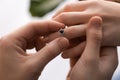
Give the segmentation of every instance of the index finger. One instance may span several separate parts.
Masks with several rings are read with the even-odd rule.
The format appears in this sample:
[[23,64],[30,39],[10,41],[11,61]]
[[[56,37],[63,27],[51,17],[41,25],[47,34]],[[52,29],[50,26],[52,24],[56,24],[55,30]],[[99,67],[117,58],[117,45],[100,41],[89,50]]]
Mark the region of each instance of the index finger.
[[33,22],[23,27],[18,30],[17,30],[9,35],[7,36],[11,39],[16,41],[14,42],[16,42],[20,45],[25,45],[25,43],[32,42],[33,41],[38,37],[43,36],[49,33],[59,30],[60,28],[64,28],[64,24],[54,21],[50,20],[47,21]]

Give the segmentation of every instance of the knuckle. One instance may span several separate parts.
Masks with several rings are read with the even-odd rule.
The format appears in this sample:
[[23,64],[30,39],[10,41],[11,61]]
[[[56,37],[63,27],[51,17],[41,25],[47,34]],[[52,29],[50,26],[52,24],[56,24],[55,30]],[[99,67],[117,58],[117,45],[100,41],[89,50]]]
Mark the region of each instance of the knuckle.
[[39,22],[29,22],[27,25],[31,27],[33,26],[37,26],[35,25]]
[[65,20],[66,18],[67,13],[64,12],[60,14],[59,17],[60,21],[65,22],[63,21],[67,21]]
[[48,54],[49,58],[51,56],[57,56],[59,52],[60,48],[56,47],[56,49],[52,48],[54,47],[49,46],[49,45],[48,43],[45,53]]
[[97,0],[92,0],[91,3],[91,4],[96,5],[100,4],[99,3],[99,1]]
[[54,46],[56,46],[55,49],[52,47],[48,45],[50,44],[46,45],[46,52],[44,52],[50,56],[54,56],[58,55],[58,54],[60,51],[61,50],[59,46],[59,43],[56,43],[58,44]]
[[102,40],[102,34],[99,30],[98,32],[94,31],[90,31],[91,37],[93,39],[98,42],[101,42]]
[[29,23],[29,25],[28,23],[26,27],[30,27],[28,28],[33,30],[30,30],[39,34],[38,29],[39,31],[40,26],[45,26],[46,24],[47,30],[50,30],[49,26],[51,25],[51,21],[49,20],[45,20],[47,21],[35,21]]
[[30,22],[25,26],[26,28],[29,27],[29,29],[33,29],[33,31],[34,31],[38,23],[39,22]]
[[28,23],[27,26],[30,27],[36,28],[37,27],[43,25],[41,24],[46,24],[50,21],[46,20],[47,21],[42,20],[44,21],[33,21]]
[[67,39],[63,38],[59,38],[57,42],[58,43],[58,47],[57,45],[59,51],[61,51],[68,47],[69,45],[69,43]]
[[71,7],[71,5],[74,5],[72,3],[68,3],[64,6],[64,10],[65,12],[70,11]]
[[47,45],[46,53],[54,53],[54,51],[51,47]]
[[62,39],[59,39],[58,42],[58,48],[60,52],[62,48],[63,48],[64,44]]
[[29,22],[27,25],[27,26],[33,28],[37,28],[35,27],[41,23],[42,22],[36,21],[32,21],[34,22]]
[[101,42],[102,41],[102,37],[100,33],[96,33],[94,38],[97,42]]

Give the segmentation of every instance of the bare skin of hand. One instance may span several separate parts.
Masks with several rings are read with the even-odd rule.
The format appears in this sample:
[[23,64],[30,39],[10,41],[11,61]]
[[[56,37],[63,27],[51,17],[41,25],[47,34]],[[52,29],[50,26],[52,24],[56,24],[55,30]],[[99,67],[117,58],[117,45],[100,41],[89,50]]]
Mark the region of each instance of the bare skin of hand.
[[87,27],[86,34],[87,39],[85,48],[83,52],[78,54],[82,56],[81,57],[75,58],[71,58],[70,60],[70,64],[71,68],[69,73],[67,77],[67,80],[111,80],[113,74],[118,64],[117,51],[116,47],[101,47],[102,37],[103,37],[102,32],[102,26],[99,24],[103,24],[102,23],[101,19],[97,17],[92,17],[94,18],[91,18],[89,22]]
[[[120,4],[115,2],[100,0],[86,0],[84,1],[83,1],[72,3],[67,4],[64,8],[59,11],[54,17],[55,20],[63,23],[69,26],[72,26],[82,24],[81,26],[84,26],[85,29],[87,27],[85,27],[87,22],[88,22],[90,18],[94,16],[98,16],[102,17],[103,21],[104,22],[102,26],[103,26],[103,39],[102,44],[105,46],[114,46],[118,45],[119,47],[120,43],[120,36],[119,38],[120,30],[119,32],[120,28],[120,22],[119,24],[120,19],[120,15],[117,14],[120,14],[120,9],[119,11],[120,5]],[[80,33],[81,33],[81,36],[85,35],[85,31],[87,30],[83,29]],[[74,31],[77,33],[76,31],[78,30]]]
[[[86,42],[85,43],[86,37],[85,39],[86,33],[86,29],[88,22],[90,18],[97,15],[102,17],[103,21],[102,28],[103,26],[103,33],[102,46],[119,46],[120,44],[120,39],[119,35],[120,25],[119,20],[120,22],[120,15],[118,15],[120,12],[118,9],[120,8],[120,4],[119,4],[115,2],[100,0],[99,1],[95,0],[88,0],[83,1],[72,3],[67,4],[64,8],[59,11],[54,17],[54,20],[61,22],[69,26],[64,30],[65,32],[64,36],[70,40],[70,44],[69,48],[65,51],[63,52],[66,53],[63,58],[73,57],[77,57],[79,55],[78,52],[79,49],[77,48],[80,48],[81,52],[84,50]],[[57,32],[53,34],[47,36],[44,41],[47,42],[48,42],[56,38],[62,36]],[[82,44],[79,44],[80,43]]]
[[[56,39],[49,43],[41,49],[39,51],[38,49],[40,45],[41,44],[36,44],[39,39],[39,37],[49,34],[58,30],[64,27],[64,24],[56,22],[57,21],[50,21],[52,20],[48,21],[34,22],[27,25],[12,33],[2,37],[0,40],[0,80],[37,80],[46,64],[50,61],[55,57],[61,53],[64,49],[68,47],[69,43],[67,39],[62,37]],[[33,49],[31,48],[36,48],[37,50],[38,51],[34,54],[29,54],[25,51],[28,49]]]

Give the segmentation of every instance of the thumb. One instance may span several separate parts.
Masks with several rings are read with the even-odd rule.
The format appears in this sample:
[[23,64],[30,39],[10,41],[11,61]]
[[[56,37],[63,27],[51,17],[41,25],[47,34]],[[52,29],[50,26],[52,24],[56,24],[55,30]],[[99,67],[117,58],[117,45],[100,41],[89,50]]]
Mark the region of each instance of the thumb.
[[58,38],[54,40],[48,44],[34,55],[32,60],[34,60],[34,63],[32,64],[37,65],[39,66],[37,67],[44,68],[45,65],[50,61],[57,56],[65,49],[69,46],[69,42],[66,38],[62,37]]
[[102,21],[101,17],[95,16],[93,17],[89,20],[89,21],[86,33],[87,39],[86,46],[85,50],[83,54],[86,58],[93,59],[99,58],[100,49],[102,38]]

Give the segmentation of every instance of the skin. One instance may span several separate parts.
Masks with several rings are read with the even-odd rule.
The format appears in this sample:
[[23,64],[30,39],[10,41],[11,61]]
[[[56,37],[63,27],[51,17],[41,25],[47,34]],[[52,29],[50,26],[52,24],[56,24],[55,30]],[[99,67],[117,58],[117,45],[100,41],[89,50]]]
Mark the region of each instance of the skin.
[[107,1],[112,1],[120,3],[120,0],[109,0]]
[[[118,3],[108,1],[100,0],[99,2],[96,0],[90,0],[92,1],[87,0],[89,1],[84,1],[72,3],[67,5],[54,16],[54,18],[55,20],[63,23],[69,26],[77,25],[79,24],[84,25],[82,24],[86,25],[86,24],[92,16],[98,16],[102,17],[104,23],[103,24],[103,31],[104,29],[103,33],[104,37],[103,35],[103,45],[106,46],[119,46],[120,44],[120,39],[119,34],[120,26],[119,28],[120,24],[119,22],[120,18],[120,15],[118,15],[120,12],[118,9],[120,8],[120,4]],[[82,32],[84,36],[84,34],[82,31],[81,34]]]
[[[68,80],[111,80],[112,76],[114,72],[117,67],[118,64],[117,49],[116,47],[101,47],[102,38],[103,38],[102,26],[103,22],[102,24],[102,19],[100,17],[96,16],[91,18],[86,26],[87,26],[86,29],[86,37],[87,39],[85,43],[86,43],[85,50],[84,48],[82,52],[81,50],[81,46],[79,46],[77,47],[77,51],[76,51],[78,56],[76,57],[71,57],[70,60],[70,64],[71,68],[68,74],[67,79]],[[52,36],[57,34],[59,34],[59,36],[61,36],[60,33],[56,32],[57,33],[52,33]],[[64,54],[69,54],[64,52],[63,51],[63,56],[64,58]],[[77,54],[72,53],[72,55],[76,55]],[[81,45],[81,43],[80,43],[77,45]],[[68,37],[72,37],[70,36],[72,35],[68,36]],[[67,34],[66,31],[65,34]],[[44,43],[44,40],[43,41]]]
[[[119,31],[119,26],[120,16],[116,14],[118,14],[120,13],[117,9],[120,5],[116,3],[112,2],[104,1],[98,1],[100,2],[93,0],[95,1],[89,1],[77,3],[69,4],[59,11],[54,17],[54,19],[65,24],[69,26],[71,28],[66,28],[69,30],[65,30],[65,37],[70,38],[66,36],[67,34],[75,36],[74,38],[75,38],[79,36],[81,38],[75,41],[74,39],[73,40],[74,42],[71,41],[70,43],[71,43],[70,47],[68,50],[64,51],[62,57],[65,58],[70,58],[71,69],[68,75],[67,80],[111,80],[111,78],[113,74],[115,69],[116,69],[115,65],[117,64],[117,52],[115,49],[115,47],[102,47],[101,49],[100,45],[103,46],[113,46],[120,45]],[[92,40],[92,36],[91,38],[91,45],[90,42],[90,37],[88,37],[89,35],[93,35],[94,37],[94,34],[90,33],[86,26],[86,22],[88,25],[91,23],[88,24],[88,20],[93,16],[97,16],[95,15],[103,17],[102,18],[104,23],[102,24],[103,30],[103,35],[102,39],[97,39],[97,41],[101,40],[101,43],[97,44],[95,47],[92,44],[95,44],[96,41]],[[87,37],[87,42],[86,42],[82,40],[81,42],[82,35],[86,35]],[[77,45],[73,45],[76,43],[75,42],[82,43]],[[92,54],[95,54],[94,55],[94,57],[92,57]],[[73,33],[71,34],[70,33],[71,31]],[[79,33],[77,34],[77,30]],[[48,41],[50,37],[51,36],[49,36]],[[97,54],[96,54],[93,53],[99,53]],[[76,28],[76,29],[73,28],[77,27]],[[78,35],[76,37],[76,34]],[[96,51],[96,52],[93,51],[97,50]],[[105,58],[105,63],[104,61]],[[110,6],[111,4],[112,6]],[[113,8],[111,7],[115,7]],[[66,33],[67,31],[68,33]],[[70,39],[72,39],[71,37]],[[92,58],[90,58],[91,56]],[[114,62],[115,60],[115,64]],[[107,62],[107,66],[106,64]],[[108,65],[109,63],[109,67]],[[111,68],[110,66],[111,64]],[[114,64],[114,68],[113,66]],[[116,10],[115,8],[116,7]],[[74,33],[75,31],[75,34]],[[52,37],[53,39],[53,36]],[[92,51],[94,52],[91,52]],[[111,63],[112,62],[114,63]]]
[[55,57],[61,53],[59,52],[61,52],[68,47],[69,43],[69,41],[65,38],[61,37],[54,40],[42,48],[43,49],[37,50],[38,51],[34,54],[30,54],[26,52],[27,49],[36,48],[36,50],[39,45],[40,44],[36,44],[40,36],[43,36],[51,33],[55,31],[59,30],[59,29],[64,27],[64,24],[56,22],[57,21],[43,21],[39,22],[33,22],[19,29],[14,32],[0,38],[0,80],[38,80],[38,78],[40,75],[43,69],[47,64],[50,61]]
[[[98,2],[97,0],[93,0],[89,1],[86,0],[86,1],[72,3],[67,5],[56,14],[53,18],[55,20],[63,23],[69,27],[65,29],[65,32],[64,37],[70,39],[70,45],[68,49],[63,52],[62,57],[65,58],[70,58],[71,64],[72,65],[71,70],[68,76],[68,80],[87,80],[86,77],[87,75],[89,78],[89,75],[93,76],[90,80],[110,80],[115,69],[116,68],[115,65],[117,64],[117,55],[113,60],[112,56],[117,53],[115,49],[116,48],[111,46],[115,46],[120,45],[119,29],[120,24],[119,23],[120,19],[120,15],[118,15],[120,12],[118,9],[120,8],[120,6],[119,4],[114,2],[110,2],[102,0]],[[82,57],[84,54],[86,50],[86,38],[85,38],[87,35],[87,26],[90,18],[94,16],[98,16],[102,17],[103,21],[102,28],[103,26],[103,36],[101,42],[101,46],[103,46],[97,53],[101,55],[103,55],[102,54],[107,56],[107,58],[105,62],[101,59],[104,59],[104,56],[99,56],[99,59],[97,59],[97,65],[95,65],[91,67],[90,66],[91,65],[82,66],[82,64],[87,63],[91,64],[96,63],[92,60],[93,61],[89,60],[85,61],[83,60],[88,58],[84,57]],[[62,36],[57,32],[47,36],[43,41],[44,42],[48,42],[56,38]],[[98,74],[95,76],[99,75],[104,74],[104,77],[103,75],[98,79],[94,78],[95,74],[94,75],[94,76],[90,73],[92,72],[94,73],[96,72],[101,74]],[[104,68],[107,73],[105,74],[98,70],[96,70],[103,65],[105,65]],[[113,61],[113,63],[111,64],[111,67],[104,64],[110,64],[111,61]],[[91,68],[87,68],[85,69],[83,68],[87,66],[88,66]],[[85,70],[85,76],[83,75],[82,74]],[[78,70],[83,70],[82,73]],[[112,55],[107,54],[111,52]],[[75,77],[77,77],[79,78],[75,79]],[[115,60],[115,64],[114,64],[114,60]],[[102,62],[102,65],[98,65],[101,64]],[[92,50],[94,50],[93,49],[89,49]],[[88,54],[90,52],[89,50]],[[74,79],[73,76],[74,76],[75,76]],[[82,75],[81,77],[80,74]],[[95,49],[97,48],[93,48]],[[80,60],[79,58],[80,56]],[[113,65],[115,67],[112,66]],[[108,46],[110,47],[107,47]],[[112,49],[109,49],[110,48]],[[107,50],[104,50],[105,49]],[[81,63],[82,62],[84,63]],[[78,67],[75,67],[76,66]],[[82,69],[79,69],[80,68]],[[72,75],[72,78],[71,76]]]
[[[60,23],[53,21],[41,21],[43,22],[31,23],[23,27],[16,31],[5,36],[0,39],[0,79],[3,80],[37,80],[45,66],[45,65],[55,57],[61,53],[59,52],[61,52],[69,46],[69,41],[65,38],[61,37],[56,39],[49,43],[45,46],[39,50],[38,51],[40,45],[39,42],[41,38],[40,37],[47,35],[54,32],[55,31],[59,30],[60,28],[64,28],[64,25]],[[69,74],[67,79],[70,80],[78,80],[82,79],[87,80],[86,77],[86,76],[90,77],[88,76],[92,73],[90,72],[93,71],[94,75],[91,75],[91,80],[102,79],[102,80],[109,79],[110,79],[117,65],[117,54],[116,47],[106,47],[102,49],[100,49],[100,47],[102,36],[102,28],[99,26],[97,26],[102,24],[101,18],[97,17],[90,19],[90,24],[88,25],[87,36],[87,45],[84,52],[81,58],[77,58],[77,60],[71,59],[71,70]],[[35,47],[37,51],[35,54],[29,54],[25,51],[28,49],[34,48]],[[99,57],[100,50],[102,50],[101,54],[102,53],[105,53]],[[79,71],[79,68],[80,66],[83,71],[84,72]],[[86,66],[90,68],[83,69],[86,67]],[[97,32],[98,34],[95,33]],[[87,65],[82,65],[85,64]],[[82,64],[81,62],[82,60]],[[93,70],[94,68],[94,72]],[[96,73],[97,71],[97,75]]]
[[117,58],[117,52],[116,47],[101,47],[102,35],[102,26],[99,24],[102,24],[102,22],[100,18],[101,17],[92,17],[89,22],[87,28],[86,35],[87,37],[86,46],[83,52],[82,53],[81,57],[75,58],[71,58],[70,61],[71,68],[69,73],[67,77],[67,80],[111,80],[113,74],[116,68],[118,63]]
[[[99,16],[103,19],[103,23],[102,25],[103,29],[103,33],[102,46],[119,46],[120,44],[120,36],[119,38],[120,30],[120,22],[119,24],[120,19],[120,15],[118,15],[120,12],[119,7],[120,9],[120,4],[115,2],[100,0],[99,2],[96,0],[88,0],[84,1],[83,1],[71,3],[67,4],[64,8],[57,12],[53,19],[57,21],[66,24],[64,25],[68,25],[68,28],[65,29],[65,33],[64,36],[69,39],[70,39],[70,45],[69,47],[66,51],[62,52],[66,54],[63,54],[63,57],[66,58],[76,57],[79,56],[78,52],[82,52],[84,50],[86,42],[85,43],[86,37],[85,39],[86,33],[86,29],[89,19],[94,16]],[[47,36],[44,40],[44,42],[48,42],[56,38],[62,36],[58,33],[54,33],[52,34]],[[82,44],[79,44],[80,43]]]
[[[43,37],[54,32],[59,30],[60,28],[64,28],[64,25],[60,23],[53,21],[44,21],[42,22],[32,23],[28,25],[27,25],[20,29],[10,34],[5,36],[0,39],[0,79],[3,80],[37,80],[42,71],[46,64],[59,54],[61,52],[68,47],[69,43],[67,39],[62,37],[49,41],[49,44],[45,46],[44,41],[44,39],[42,42]],[[92,17],[94,18],[90,19],[89,24],[85,24],[89,27],[86,27],[85,32],[87,39],[85,50],[84,49],[83,53],[79,53],[79,55],[82,55],[81,58],[71,58],[71,70],[68,76],[68,80],[89,80],[85,78],[87,78],[91,75],[90,79],[93,80],[106,80],[110,79],[117,65],[117,52],[116,47],[105,47],[99,48],[101,47],[102,37],[102,29],[101,25],[102,23],[102,19],[99,17]],[[35,47],[37,51],[36,54],[28,54],[25,50],[34,48]],[[80,66],[83,71],[78,71],[80,70]],[[71,36],[70,34],[69,38]],[[92,72],[93,74],[90,73]]]
[[[95,46],[95,43],[94,42],[96,42],[96,41],[94,41],[96,39],[92,40],[93,37],[91,37],[91,39],[90,39],[90,37],[88,37],[89,36],[91,35],[91,36],[94,36],[95,35],[89,32],[89,29],[84,28],[84,29],[82,28],[82,32],[81,33],[83,32],[83,33],[86,32],[86,36],[87,36],[87,42],[81,42],[82,44],[80,44],[77,46],[73,48],[69,49],[63,53],[63,55],[64,58],[68,58],[69,57],[70,59],[71,68],[69,74],[68,73],[67,80],[111,80],[112,75],[113,75],[114,71],[116,68],[115,65],[118,66],[116,65],[117,64],[117,51],[115,50],[115,47],[103,47],[102,48],[100,46],[102,42],[102,46],[115,46],[115,45],[120,45],[119,42],[120,41],[119,36],[117,36],[119,34],[119,31],[118,31],[119,30],[119,26],[116,27],[115,25],[115,22],[117,25],[120,25],[116,23],[119,23],[119,21],[120,19],[117,20],[117,18],[115,17],[115,15],[112,14],[112,15],[110,13],[106,13],[104,10],[102,10],[103,11],[103,13],[106,13],[106,15],[103,14],[101,14],[102,12],[99,12],[99,10],[94,14],[94,12],[93,11],[95,11],[95,9],[93,9],[93,11],[91,11],[92,10],[92,7],[90,11],[93,12],[93,13],[91,13],[92,14],[92,16],[95,16],[98,15],[101,16],[104,22],[102,26],[103,27],[103,38],[102,39],[97,39],[97,41],[101,40],[101,43],[98,42],[99,43],[99,45],[98,44]],[[81,12],[81,13],[79,13],[79,16],[80,16],[80,14],[82,14],[82,11],[84,14],[86,14],[84,13],[85,10],[82,9],[80,10],[80,7],[77,6],[77,7],[75,8],[75,6],[73,5],[71,7],[68,6],[68,11],[67,11],[67,7],[63,9],[63,11],[62,10],[61,11],[57,13],[57,16],[55,16],[55,20],[58,20],[59,21],[59,19],[62,19],[64,24],[64,21],[67,21],[65,22],[66,25],[70,25],[71,26],[71,25],[81,24],[82,23],[82,24],[85,23],[85,21],[84,22],[82,22],[84,19],[89,19],[89,16],[88,17],[86,17],[87,15],[85,16],[85,15],[81,15],[81,17],[79,18],[80,23],[78,22],[76,23],[77,20],[76,18],[79,17],[77,16],[76,17],[72,13],[73,13],[78,10],[76,8],[78,7],[80,11],[77,12]],[[70,11],[69,10],[71,10],[72,12],[70,13],[71,15],[68,14],[66,15],[66,13],[65,12],[68,12],[69,13]],[[120,13],[120,12],[117,11],[117,10],[115,10],[115,7],[114,7],[113,11],[118,12],[118,14]],[[56,17],[59,17],[60,15],[62,15],[62,18],[59,18],[58,19]],[[109,12],[109,9],[107,9],[107,7],[106,8],[102,7],[104,9],[108,10],[108,12]],[[89,9],[88,9],[88,12],[86,11],[87,14],[89,15],[88,13],[89,13]],[[115,32],[115,35],[110,35]],[[77,29],[73,29],[73,31],[77,30]],[[114,5],[111,4],[113,8]],[[88,6],[88,8],[90,8],[91,6]],[[111,17],[114,16],[114,19]],[[113,63],[110,64],[110,62],[113,62]],[[68,24],[66,24],[66,22],[68,22]],[[94,53],[98,53],[98,54],[94,54]],[[109,27],[110,29],[106,28]],[[104,3],[101,3],[101,4],[104,4]],[[61,13],[61,12],[64,12],[64,13]],[[74,17],[76,20],[74,20]],[[69,22],[69,20],[72,20]],[[115,26],[115,28],[112,27]],[[91,45],[94,44],[94,46]],[[95,55],[92,57],[92,55]],[[105,59],[105,62],[104,62],[104,59]],[[73,10],[76,9],[75,11]],[[66,11],[64,11],[65,9]],[[118,15],[118,17],[120,16]],[[71,17],[70,19],[69,17]],[[72,26],[73,28],[74,26]],[[90,42],[90,40],[92,41]],[[84,46],[86,44],[86,46]],[[96,50],[96,52],[94,52]],[[91,51],[93,51],[92,53]],[[116,62],[114,63],[114,61]],[[117,5],[116,8],[117,8]],[[66,15],[66,16],[63,15]],[[108,16],[105,16],[108,15]],[[107,18],[104,17],[107,17]],[[110,19],[110,20],[107,20]],[[106,40],[109,39],[109,40]],[[66,54],[67,53],[67,55]],[[116,56],[116,58],[115,57]],[[106,64],[107,63],[107,65]],[[111,65],[111,67],[110,66]],[[113,66],[114,65],[114,67]]]

